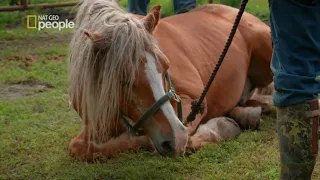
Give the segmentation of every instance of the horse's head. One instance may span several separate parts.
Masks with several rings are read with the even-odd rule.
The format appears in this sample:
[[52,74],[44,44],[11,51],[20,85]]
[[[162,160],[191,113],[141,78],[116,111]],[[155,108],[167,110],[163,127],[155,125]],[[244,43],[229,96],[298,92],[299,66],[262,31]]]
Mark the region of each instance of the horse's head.
[[[114,4],[104,3],[107,1],[96,1],[90,11],[90,16],[86,20],[80,19],[84,23],[81,37],[85,37],[87,39],[73,39],[71,59],[71,91],[73,91],[73,98],[79,98],[83,100],[81,105],[82,111],[88,119],[89,130],[98,137],[109,136],[116,126],[122,123],[131,128],[131,131],[135,132],[141,127],[145,134],[160,153],[167,156],[174,156],[184,152],[188,137],[187,130],[179,119],[174,109],[178,105],[178,101],[172,88],[170,90],[170,79],[166,74],[169,67],[169,62],[165,55],[161,53],[153,36],[152,32],[158,23],[160,14],[160,6],[153,7],[147,16],[140,19],[131,14],[126,13]],[[81,30],[79,27],[77,31]]]

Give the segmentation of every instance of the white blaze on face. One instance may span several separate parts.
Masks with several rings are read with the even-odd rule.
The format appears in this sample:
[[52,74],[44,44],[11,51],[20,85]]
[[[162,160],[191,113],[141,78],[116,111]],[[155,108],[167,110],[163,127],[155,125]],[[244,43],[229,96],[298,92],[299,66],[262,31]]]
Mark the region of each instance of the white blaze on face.
[[[165,93],[162,80],[162,75],[157,70],[157,64],[156,60],[150,53],[146,52],[146,56],[147,62],[145,70],[148,79],[155,99],[156,101],[163,97]],[[161,106],[161,109],[168,120],[173,129],[179,128],[179,126],[183,126],[183,125],[180,121],[176,115],[174,110],[172,106],[169,102],[170,101],[167,102]]]
[[[169,123],[171,127],[173,136],[171,138],[171,142],[175,144],[173,144],[175,149],[174,151],[179,154],[183,154],[185,151],[186,146],[188,141],[188,135],[187,128],[180,121],[175,112],[172,106],[169,101],[162,105],[160,109],[163,112],[166,119]],[[162,74],[157,71],[157,63],[155,57],[154,57],[150,54],[146,52],[146,58],[147,62],[145,68],[145,72],[150,85],[152,90],[155,101],[157,101],[164,96],[165,96],[166,92],[165,92],[163,84]],[[163,137],[155,135],[154,138],[160,140],[158,145],[157,143],[156,146],[161,147],[161,148],[163,152],[163,147],[162,145],[163,141],[168,141],[167,137]],[[158,130],[152,130],[150,131],[156,132]],[[152,127],[148,127],[150,128],[152,129]],[[158,131],[159,133],[159,128]]]

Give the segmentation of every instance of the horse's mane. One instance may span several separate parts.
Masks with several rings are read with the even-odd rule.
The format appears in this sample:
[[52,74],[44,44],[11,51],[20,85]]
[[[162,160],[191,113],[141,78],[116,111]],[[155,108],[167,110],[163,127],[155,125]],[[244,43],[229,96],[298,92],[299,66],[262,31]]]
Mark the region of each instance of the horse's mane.
[[[121,99],[129,100],[131,98],[133,85],[139,65],[141,62],[146,50],[150,49],[153,50],[158,49],[155,40],[152,36],[145,28],[142,20],[131,14],[127,13],[113,0],[83,0],[77,14],[75,21],[75,30],[70,45],[71,49],[69,71],[69,90],[70,100],[74,105],[81,116],[86,122],[91,137],[95,137],[97,142],[103,142],[110,138],[113,128],[117,127],[120,102]],[[84,35],[84,30],[91,32],[97,32],[103,35],[103,39],[98,42],[94,42]],[[99,48],[94,44],[99,43]]]

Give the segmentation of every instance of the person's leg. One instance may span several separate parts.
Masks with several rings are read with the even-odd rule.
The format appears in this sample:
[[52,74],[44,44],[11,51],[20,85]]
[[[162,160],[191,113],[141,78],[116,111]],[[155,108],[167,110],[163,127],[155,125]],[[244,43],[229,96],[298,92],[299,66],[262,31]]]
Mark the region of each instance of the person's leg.
[[151,0],[128,0],[128,11],[131,13],[142,15],[147,15],[147,11],[148,5],[150,1]]
[[197,4],[197,0],[175,0],[173,1],[174,3],[174,10],[175,14],[184,13],[189,11],[195,8]]
[[319,124],[314,123],[314,119],[319,122],[319,117],[313,116],[314,117],[309,117],[306,112],[319,111],[318,105],[318,101],[317,99],[312,102],[307,102],[293,106],[281,107],[277,108],[277,130],[279,138],[280,149],[280,153],[281,171],[280,178],[281,180],[302,179],[306,180],[310,179],[316,162],[316,158],[318,149],[317,137],[312,134],[315,129],[317,134],[317,128],[313,127]]
[[277,108],[277,130],[279,137],[281,170],[280,179],[310,179],[315,164],[318,148],[318,130],[319,110],[317,97],[320,92],[320,82],[315,79],[320,73],[320,33],[320,0],[269,0],[270,6],[270,21],[273,44],[273,55],[271,64],[271,68],[274,74],[274,82],[275,90],[273,98],[274,104]]

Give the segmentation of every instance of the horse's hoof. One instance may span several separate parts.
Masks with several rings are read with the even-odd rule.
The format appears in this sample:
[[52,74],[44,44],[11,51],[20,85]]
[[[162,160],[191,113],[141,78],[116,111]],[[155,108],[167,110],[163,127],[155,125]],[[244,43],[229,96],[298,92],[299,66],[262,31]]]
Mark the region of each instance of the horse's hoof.
[[92,161],[94,159],[92,154],[92,147],[89,147],[87,142],[86,142],[82,139],[75,137],[71,142],[69,146],[69,155],[74,158],[81,161]]
[[251,107],[253,108],[248,108],[248,112],[247,110],[248,116],[248,124],[249,128],[254,130],[258,130],[261,123],[261,118],[260,120],[262,113],[262,108],[260,107]]
[[260,107],[262,107],[262,114],[267,115],[271,113],[272,111],[272,110],[271,106],[267,104],[264,104]]

